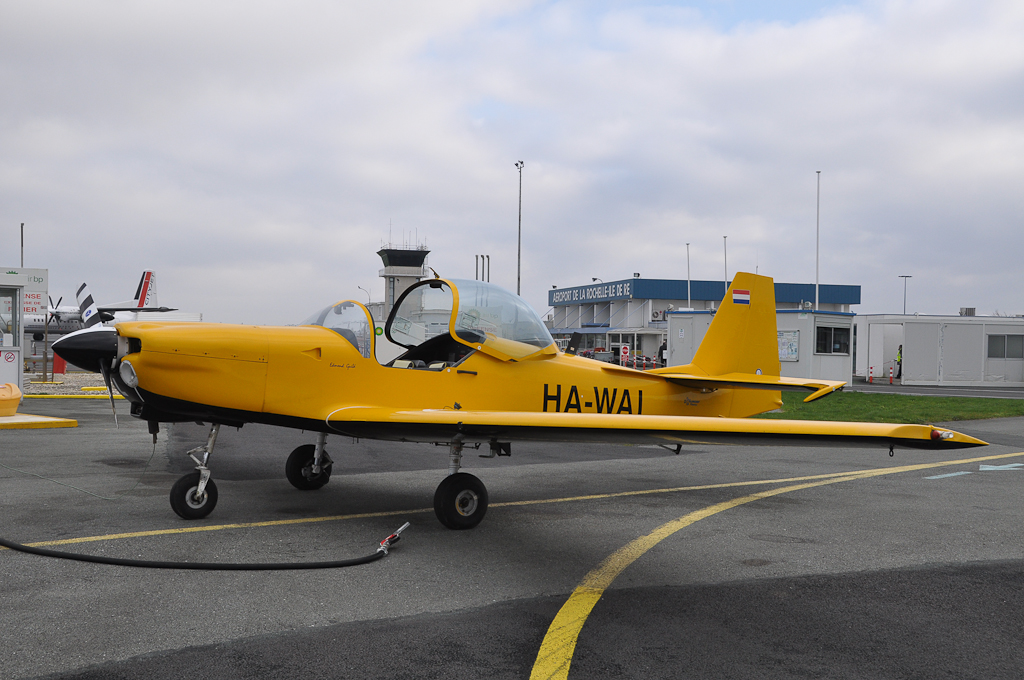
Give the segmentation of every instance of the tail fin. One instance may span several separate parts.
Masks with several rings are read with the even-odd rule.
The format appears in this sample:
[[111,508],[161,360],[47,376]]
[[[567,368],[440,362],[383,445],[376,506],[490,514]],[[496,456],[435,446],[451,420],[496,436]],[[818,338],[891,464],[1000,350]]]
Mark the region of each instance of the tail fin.
[[141,308],[157,306],[157,300],[155,280],[155,273],[149,270],[145,270],[142,275],[134,298],[136,307]]
[[649,372],[662,376],[671,382],[702,390],[729,390],[732,400],[720,406],[720,415],[731,417],[745,417],[781,406],[780,390],[808,390],[812,392],[804,401],[817,399],[843,387],[845,382],[828,380],[781,377],[781,366],[778,356],[777,329],[773,279],[746,273],[738,273],[690,364],[683,366],[662,368]]
[[781,367],[778,355],[776,314],[773,278],[738,272],[693,358],[691,366],[710,376],[738,373],[779,376]]
[[86,283],[82,283],[76,294],[76,299],[78,303],[82,321],[84,328],[89,328],[101,322],[101,316]]

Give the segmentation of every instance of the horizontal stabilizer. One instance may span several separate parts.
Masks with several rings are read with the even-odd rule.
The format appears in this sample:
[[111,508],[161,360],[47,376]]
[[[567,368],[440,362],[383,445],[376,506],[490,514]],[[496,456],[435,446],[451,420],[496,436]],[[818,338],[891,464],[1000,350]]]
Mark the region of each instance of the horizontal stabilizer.
[[677,372],[671,373],[663,370],[648,372],[654,373],[674,383],[698,389],[713,389],[730,388],[790,391],[808,390],[814,392],[803,400],[809,402],[843,388],[847,384],[842,381],[836,381],[738,373],[715,376],[702,376]]

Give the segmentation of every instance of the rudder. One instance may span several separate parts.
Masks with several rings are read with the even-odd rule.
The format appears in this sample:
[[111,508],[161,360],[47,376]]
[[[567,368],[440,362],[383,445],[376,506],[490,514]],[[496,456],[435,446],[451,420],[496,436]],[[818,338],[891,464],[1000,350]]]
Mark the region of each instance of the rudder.
[[733,373],[760,374],[778,377],[781,373],[778,351],[776,313],[773,278],[741,272],[736,275],[690,364],[709,375],[721,375]]

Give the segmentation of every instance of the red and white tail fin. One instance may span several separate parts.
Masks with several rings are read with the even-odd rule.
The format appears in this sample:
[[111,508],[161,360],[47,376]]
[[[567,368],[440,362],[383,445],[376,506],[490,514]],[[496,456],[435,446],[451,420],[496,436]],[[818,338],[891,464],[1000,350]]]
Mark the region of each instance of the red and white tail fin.
[[136,308],[157,307],[157,298],[155,280],[155,273],[149,270],[145,270],[142,275],[134,298]]

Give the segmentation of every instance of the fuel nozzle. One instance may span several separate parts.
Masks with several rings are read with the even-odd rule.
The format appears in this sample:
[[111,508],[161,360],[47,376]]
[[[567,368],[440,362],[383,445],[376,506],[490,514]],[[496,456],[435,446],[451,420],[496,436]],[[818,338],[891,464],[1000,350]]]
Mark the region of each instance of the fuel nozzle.
[[401,539],[401,533],[410,527],[410,523],[406,521],[400,528],[383,540],[381,541],[377,552],[383,552],[386,556],[390,547]]

